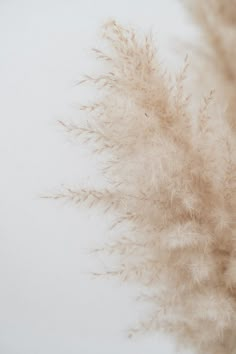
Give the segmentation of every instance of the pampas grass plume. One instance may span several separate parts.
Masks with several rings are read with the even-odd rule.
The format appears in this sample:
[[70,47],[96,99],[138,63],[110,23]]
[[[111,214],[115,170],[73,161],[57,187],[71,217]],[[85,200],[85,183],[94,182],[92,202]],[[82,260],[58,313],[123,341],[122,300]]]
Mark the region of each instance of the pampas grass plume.
[[[53,197],[69,199],[76,204],[85,203],[89,206],[103,206],[105,211],[110,210],[117,218],[113,226],[119,230],[121,223],[127,229],[126,234],[102,247],[109,253],[119,253],[120,264],[117,269],[105,274],[119,277],[123,280],[138,283],[152,305],[152,314],[132,332],[162,330],[173,335],[183,347],[190,346],[199,354],[230,354],[236,348],[236,250],[235,227],[236,203],[236,163],[235,134],[232,128],[232,111],[231,100],[229,111],[218,118],[208,112],[214,111],[215,98],[212,90],[198,102],[198,110],[194,116],[191,106],[195,96],[185,93],[184,83],[188,72],[188,59],[184,60],[183,67],[177,75],[170,75],[161,61],[152,34],[138,36],[133,29],[124,28],[115,21],[110,21],[103,27],[103,38],[107,46],[107,53],[99,49],[93,50],[97,58],[105,63],[104,72],[97,76],[86,75],[80,82],[97,86],[99,93],[97,102],[88,103],[80,108],[91,116],[88,121],[81,123],[61,123],[67,132],[76,136],[86,144],[92,142],[96,153],[110,155],[103,171],[109,181],[106,189],[66,188]],[[234,79],[234,72],[228,79],[228,71],[236,68],[231,59],[228,67],[228,53],[220,52],[221,44],[209,31],[205,2],[186,1],[207,32],[211,47],[220,58],[222,74],[226,81]],[[210,1],[213,16],[221,16],[220,21],[235,23],[234,13],[224,6],[223,1]]]

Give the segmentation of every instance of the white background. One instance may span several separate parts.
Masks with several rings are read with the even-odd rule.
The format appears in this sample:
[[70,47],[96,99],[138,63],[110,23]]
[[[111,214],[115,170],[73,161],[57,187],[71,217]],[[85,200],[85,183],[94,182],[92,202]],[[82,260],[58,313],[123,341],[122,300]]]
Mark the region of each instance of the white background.
[[59,202],[40,199],[40,195],[48,192],[63,184],[79,183],[88,180],[91,184],[96,177],[96,164],[89,156],[85,148],[70,142],[57,126],[57,120],[79,116],[77,105],[84,96],[73,83],[95,65],[89,48],[97,45],[99,27],[108,18],[114,18],[122,23],[135,25],[142,31],[153,29],[162,52],[169,55],[168,60],[175,61],[175,53],[167,49],[173,45],[168,39],[186,35],[190,29],[178,3],[173,0],[83,0],[0,0],[0,167],[0,354],[170,354],[174,352],[174,345],[168,337],[150,335],[129,340],[125,331],[146,312],[134,300],[135,291],[117,281],[94,280],[87,273],[96,268],[96,263],[86,250],[92,245],[97,245],[105,237],[106,219],[101,215]]

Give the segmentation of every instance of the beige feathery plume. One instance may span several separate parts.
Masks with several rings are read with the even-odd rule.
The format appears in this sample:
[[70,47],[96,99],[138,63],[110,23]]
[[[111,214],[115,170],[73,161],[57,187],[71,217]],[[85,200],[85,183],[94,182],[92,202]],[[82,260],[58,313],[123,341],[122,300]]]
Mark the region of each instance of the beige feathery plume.
[[100,204],[117,214],[117,221],[113,227],[124,223],[129,231],[126,236],[105,246],[106,251],[120,254],[120,266],[108,274],[120,276],[124,280],[137,282],[149,294],[146,299],[154,305],[152,315],[132,332],[150,330],[163,330],[174,335],[182,345],[192,347],[200,354],[231,354],[236,344],[236,236],[235,232],[236,198],[236,160],[235,137],[225,117],[216,118],[208,114],[208,105],[213,104],[212,93],[200,103],[197,117],[192,116],[190,107],[194,97],[190,98],[185,95],[183,85],[187,72],[187,60],[178,76],[170,77],[160,61],[151,35],[137,36],[135,31],[122,27],[113,20],[104,26],[104,40],[110,45],[109,54],[96,49],[95,53],[98,59],[105,61],[105,72],[96,77],[86,76],[83,81],[97,86],[100,92],[98,102],[83,107],[91,116],[88,125],[62,123],[66,130],[87,142],[93,141],[99,154],[107,151],[111,156],[104,171],[111,182],[105,190],[66,188],[54,198],[68,198],[76,203],[86,203],[90,206]]

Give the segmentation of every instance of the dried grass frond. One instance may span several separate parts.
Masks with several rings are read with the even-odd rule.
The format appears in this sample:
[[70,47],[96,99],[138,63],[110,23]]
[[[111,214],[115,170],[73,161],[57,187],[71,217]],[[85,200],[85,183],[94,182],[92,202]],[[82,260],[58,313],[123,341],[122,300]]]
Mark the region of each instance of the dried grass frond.
[[[149,300],[153,307],[153,311],[149,319],[130,334],[152,330],[163,330],[175,336],[183,346],[188,345],[195,348],[199,354],[233,353],[236,326],[236,276],[235,265],[236,243],[235,235],[236,195],[236,161],[235,136],[224,115],[217,120],[209,112],[209,106],[215,104],[212,92],[200,102],[197,117],[192,116],[191,105],[194,99],[185,94],[184,81],[188,73],[188,58],[184,63],[183,68],[176,77],[171,77],[161,63],[152,35],[139,37],[134,30],[123,28],[113,20],[104,26],[103,36],[110,49],[105,53],[99,49],[94,50],[97,59],[107,62],[105,72],[97,77],[86,76],[82,81],[96,85],[103,98],[98,102],[81,107],[93,117],[87,125],[61,123],[67,131],[79,137],[84,142],[93,141],[98,152],[110,150],[112,157],[103,171],[111,182],[108,189],[67,188],[55,195],[55,199],[65,198],[78,204],[85,203],[89,206],[103,205],[106,209],[115,210],[117,218],[111,228],[126,225],[127,234],[96,251],[106,250],[109,254],[118,253],[120,261],[117,268],[105,271],[104,276],[117,276],[124,280],[139,283],[141,288],[153,293]],[[201,9],[199,16],[206,13]]]

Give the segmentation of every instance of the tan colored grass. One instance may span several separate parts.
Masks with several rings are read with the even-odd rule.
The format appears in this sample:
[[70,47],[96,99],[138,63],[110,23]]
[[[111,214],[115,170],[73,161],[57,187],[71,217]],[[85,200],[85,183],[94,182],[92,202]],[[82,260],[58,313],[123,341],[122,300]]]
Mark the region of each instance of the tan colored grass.
[[[117,219],[113,227],[125,223],[128,233],[116,241],[109,242],[104,248],[110,253],[118,253],[120,257],[120,267],[105,274],[119,276],[124,280],[137,282],[142,290],[149,294],[145,300],[153,304],[153,314],[130,333],[138,331],[162,330],[172,334],[184,346],[189,345],[202,354],[230,354],[235,349],[236,331],[236,241],[235,237],[236,193],[236,161],[235,136],[227,118],[210,116],[208,112],[209,105],[215,105],[211,93],[200,102],[197,117],[192,117],[191,102],[195,100],[185,95],[184,81],[187,74],[187,61],[178,75],[171,77],[161,63],[152,36],[138,37],[134,31],[122,27],[113,20],[104,26],[103,36],[110,48],[107,54],[97,49],[94,51],[98,59],[106,62],[106,71],[96,77],[87,76],[81,81],[96,85],[100,92],[100,101],[81,107],[92,115],[87,125],[62,123],[66,130],[87,142],[94,141],[97,153],[110,152],[112,159],[107,160],[106,176],[112,181],[105,190],[66,189],[59,193],[55,198],[67,198],[77,203],[88,203],[88,206],[102,204],[106,210],[116,211]],[[226,75],[226,64],[222,63],[222,75]]]

